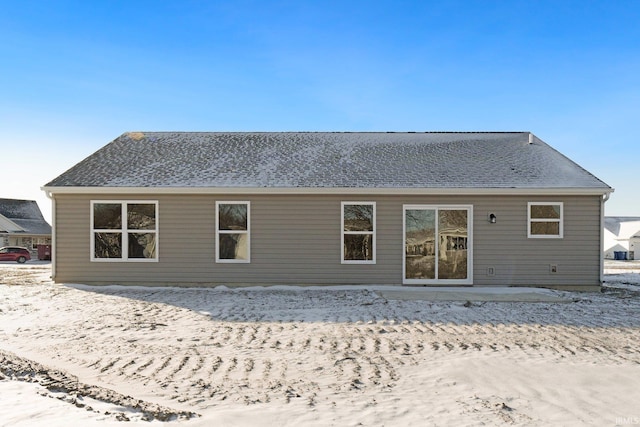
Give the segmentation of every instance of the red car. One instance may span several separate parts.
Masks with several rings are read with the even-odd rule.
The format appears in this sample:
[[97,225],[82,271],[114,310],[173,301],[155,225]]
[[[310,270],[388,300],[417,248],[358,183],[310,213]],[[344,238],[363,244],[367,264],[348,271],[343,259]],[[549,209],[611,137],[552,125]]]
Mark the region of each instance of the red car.
[[24,263],[32,258],[27,248],[21,247],[8,246],[0,248],[0,261],[15,261],[19,263]]

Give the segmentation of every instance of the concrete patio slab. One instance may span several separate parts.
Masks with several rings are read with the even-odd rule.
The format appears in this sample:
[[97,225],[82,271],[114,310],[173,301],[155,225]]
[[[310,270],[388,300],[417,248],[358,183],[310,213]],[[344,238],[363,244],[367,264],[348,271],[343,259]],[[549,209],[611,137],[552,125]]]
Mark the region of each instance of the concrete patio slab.
[[431,288],[421,287],[419,288],[411,288],[375,290],[379,295],[387,299],[396,300],[452,301],[467,301],[476,302],[480,301],[505,302],[534,302],[557,303],[565,303],[574,301],[570,293],[566,292],[550,290],[551,289],[512,287],[477,287],[471,288],[467,287],[463,288],[457,287],[433,287]]

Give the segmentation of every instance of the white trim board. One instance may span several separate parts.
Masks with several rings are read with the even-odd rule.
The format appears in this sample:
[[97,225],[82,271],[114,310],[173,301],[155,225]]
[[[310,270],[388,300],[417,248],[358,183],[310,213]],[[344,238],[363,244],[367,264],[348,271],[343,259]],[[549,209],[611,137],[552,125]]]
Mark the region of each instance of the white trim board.
[[56,187],[43,186],[41,189],[51,195],[60,194],[160,194],[299,194],[380,195],[548,195],[609,195],[614,189],[590,188],[458,188],[386,188],[378,187],[372,188],[354,187],[326,188],[328,187],[317,188],[271,187],[267,188],[259,187]]

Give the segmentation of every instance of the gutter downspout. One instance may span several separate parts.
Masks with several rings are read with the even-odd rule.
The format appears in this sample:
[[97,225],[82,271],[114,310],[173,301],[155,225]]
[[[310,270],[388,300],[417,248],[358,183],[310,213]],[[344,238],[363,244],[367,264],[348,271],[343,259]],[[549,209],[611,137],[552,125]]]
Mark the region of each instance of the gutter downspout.
[[600,236],[600,285],[604,284],[604,225],[605,207],[605,203],[610,199],[611,191],[604,194],[601,200]]
[[52,234],[51,247],[52,245],[51,254],[51,280],[55,282],[56,274],[56,220],[56,200],[54,196],[51,191],[46,190],[42,189],[45,191],[45,195],[52,201]]

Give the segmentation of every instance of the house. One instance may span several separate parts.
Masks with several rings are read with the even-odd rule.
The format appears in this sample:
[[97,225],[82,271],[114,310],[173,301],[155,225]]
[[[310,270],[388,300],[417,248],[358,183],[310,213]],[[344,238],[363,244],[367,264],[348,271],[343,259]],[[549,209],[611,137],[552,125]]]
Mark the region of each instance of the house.
[[54,281],[95,284],[199,285],[294,284],[470,285],[534,286],[579,290],[598,290],[601,284],[604,204],[613,189],[529,132],[229,132],[225,133],[135,132],[124,134],[42,187],[54,204]]
[[640,259],[640,217],[605,217],[604,222],[604,255],[606,259],[615,259],[616,251],[620,255],[629,260]]
[[41,245],[51,245],[51,240],[52,232],[51,225],[46,222],[36,202],[31,200],[24,200],[8,199],[2,198],[0,201],[0,247],[7,246],[21,246],[29,249],[33,257],[37,257],[38,253],[38,247]]

